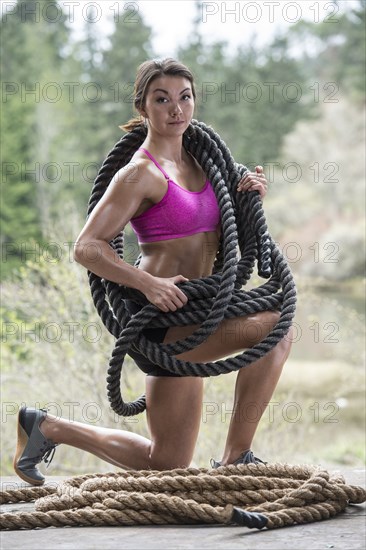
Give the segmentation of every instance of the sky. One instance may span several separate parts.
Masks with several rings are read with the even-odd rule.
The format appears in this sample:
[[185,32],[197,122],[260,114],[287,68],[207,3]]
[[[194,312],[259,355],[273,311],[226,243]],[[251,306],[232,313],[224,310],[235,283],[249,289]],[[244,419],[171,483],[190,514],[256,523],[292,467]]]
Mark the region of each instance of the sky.
[[[336,9],[329,0],[316,1],[308,0],[292,1],[280,0],[259,0],[251,1],[203,1],[200,13],[201,29],[204,39],[208,43],[220,40],[227,41],[230,47],[236,49],[239,45],[247,44],[256,36],[256,44],[260,46],[270,42],[278,30],[284,30],[302,19],[317,22],[327,21],[330,25],[336,23],[337,17]],[[176,1],[155,1],[143,0],[139,2],[132,2],[137,6],[145,21],[151,25],[154,31],[153,46],[159,55],[168,55],[171,50],[185,43],[189,36],[193,20],[196,14],[195,2],[190,0]],[[344,0],[339,2],[339,13],[355,4],[354,0]]]
[[[257,47],[269,43],[279,29],[284,30],[304,19],[317,23],[326,22],[331,25],[337,23],[337,14],[357,4],[357,0],[339,0],[337,9],[330,0],[246,0],[244,1],[203,1],[199,16],[202,22],[201,31],[206,43],[216,42],[220,40],[228,42],[229,49],[236,50],[239,45],[248,45],[255,35]],[[194,0],[138,0],[129,2],[116,0],[58,0],[67,16],[68,23],[77,37],[82,27],[83,21],[87,20],[94,23],[97,31],[101,36],[110,34],[112,28],[111,21],[130,21],[131,29],[141,16],[153,31],[153,49],[158,57],[170,56],[175,53],[178,47],[186,43],[192,30],[192,23],[196,13]],[[1,6],[1,15],[8,17],[17,9],[16,1],[2,1]],[[38,13],[34,16],[52,18],[57,17],[57,12],[44,10],[45,3],[41,0],[37,3]],[[129,10],[124,9],[129,5]]]
[[[304,19],[317,23],[326,22],[331,25],[337,23],[337,14],[358,4],[356,0],[339,0],[337,9],[330,0],[300,0],[296,1],[278,0],[246,0],[244,1],[203,1],[199,14],[201,31],[205,41],[209,43],[220,40],[227,41],[229,48],[236,50],[238,46],[249,43],[255,38],[257,46],[269,43],[279,29],[284,30]],[[79,4],[82,16],[89,18],[87,5],[98,4],[98,14],[100,18],[96,23],[101,30],[108,33],[107,17],[117,20],[123,19],[131,21],[131,25],[141,17],[153,30],[153,47],[158,56],[163,57],[171,55],[180,45],[184,45],[190,37],[193,21],[197,13],[194,0],[139,0],[130,2],[112,1],[87,2],[89,0],[81,0],[74,4]],[[130,10],[125,10],[128,5]]]

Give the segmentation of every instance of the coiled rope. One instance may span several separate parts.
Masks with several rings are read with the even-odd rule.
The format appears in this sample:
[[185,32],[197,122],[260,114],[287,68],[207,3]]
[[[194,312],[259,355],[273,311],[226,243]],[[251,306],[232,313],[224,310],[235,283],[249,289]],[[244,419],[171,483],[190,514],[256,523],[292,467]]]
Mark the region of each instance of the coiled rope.
[[35,512],[5,513],[0,515],[1,530],[8,530],[71,526],[102,526],[188,524],[229,524],[261,529],[265,527],[271,529],[297,524],[302,524],[328,519],[344,511],[349,503],[358,504],[366,500],[366,492],[363,488],[346,484],[342,477],[314,467],[302,466],[249,464],[245,465],[221,467],[215,470],[189,468],[166,471],[124,471],[117,473],[87,475],[74,477],[62,483],[57,487],[27,488],[0,493],[1,504],[34,501],[35,495],[42,496],[35,502]]
[[[145,395],[141,396],[133,402],[125,403],[121,394],[120,381],[124,358],[132,345],[152,361],[171,372],[184,376],[215,376],[244,368],[270,351],[288,332],[295,312],[296,292],[292,275],[286,261],[268,232],[260,198],[258,192],[238,193],[235,187],[248,168],[235,162],[228,148],[218,134],[201,122],[193,121],[183,137],[184,147],[199,163],[213,187],[221,213],[222,236],[212,275],[204,278],[195,279],[178,285],[188,297],[188,303],[176,312],[164,313],[148,302],[142,293],[101,278],[88,271],[92,297],[98,313],[103,323],[116,340],[109,364],[107,380],[107,393],[112,408],[118,415],[129,416],[143,412],[145,408]],[[193,349],[215,331],[222,320],[268,310],[280,310],[280,316],[276,325],[267,337],[253,347],[239,355],[215,362],[195,363],[176,359],[174,355]],[[115,173],[129,163],[134,153],[146,138],[146,130],[141,126],[121,138],[108,155],[95,180],[88,206],[88,217],[102,197]],[[141,332],[146,327],[184,326],[198,323],[199,328],[189,337],[171,344],[158,344],[147,340]],[[258,265],[258,275],[269,280],[259,287],[246,292],[241,289],[249,281],[256,261]],[[124,233],[123,231],[109,243],[120,257],[124,259]],[[125,298],[134,300],[144,306],[137,314],[131,316],[125,305]]]

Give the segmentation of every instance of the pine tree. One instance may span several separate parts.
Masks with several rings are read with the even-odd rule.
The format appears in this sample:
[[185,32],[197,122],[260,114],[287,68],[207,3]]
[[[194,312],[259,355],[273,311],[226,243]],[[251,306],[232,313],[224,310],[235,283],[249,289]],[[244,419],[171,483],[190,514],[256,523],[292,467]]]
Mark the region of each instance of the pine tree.
[[20,0],[12,12],[3,16],[0,25],[3,49],[1,72],[4,80],[1,118],[3,135],[2,158],[2,204],[1,213],[3,261],[2,272],[5,277],[14,266],[25,260],[24,250],[31,247],[30,242],[35,241],[41,246],[47,241],[48,229],[56,212],[60,207],[60,192],[63,186],[65,167],[69,159],[66,146],[64,156],[60,153],[60,144],[65,142],[64,127],[70,116],[68,100],[63,83],[70,80],[67,68],[67,49],[70,32],[66,25],[66,17],[55,0],[47,0],[42,3],[32,0]]

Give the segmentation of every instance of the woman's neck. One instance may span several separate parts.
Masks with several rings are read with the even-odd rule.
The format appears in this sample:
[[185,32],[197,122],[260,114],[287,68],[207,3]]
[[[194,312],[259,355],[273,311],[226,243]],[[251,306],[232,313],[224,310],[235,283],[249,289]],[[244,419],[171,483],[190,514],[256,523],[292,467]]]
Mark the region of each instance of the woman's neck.
[[165,139],[159,136],[155,138],[152,136],[147,136],[147,137],[142,146],[148,150],[153,156],[157,156],[161,159],[165,159],[178,165],[183,162],[184,150],[181,136],[174,139]]

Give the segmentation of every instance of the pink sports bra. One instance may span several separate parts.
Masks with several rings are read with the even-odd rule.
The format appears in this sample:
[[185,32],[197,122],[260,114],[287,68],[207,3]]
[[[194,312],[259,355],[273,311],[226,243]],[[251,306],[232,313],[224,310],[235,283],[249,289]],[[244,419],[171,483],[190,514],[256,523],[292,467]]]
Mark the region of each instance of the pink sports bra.
[[168,185],[166,193],[162,199],[144,212],[130,220],[133,229],[137,236],[140,243],[145,243],[179,238],[203,232],[211,232],[215,231],[220,220],[220,212],[215,195],[210,183],[207,179],[203,188],[197,192],[188,191],[174,182],[154,158],[146,149],[139,148],[150,158],[165,177]]

